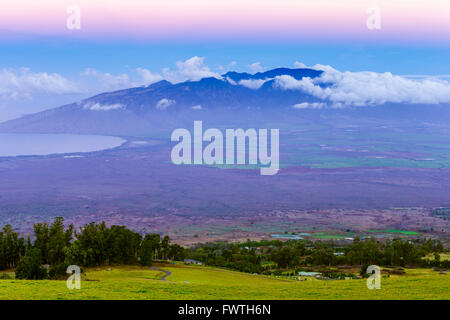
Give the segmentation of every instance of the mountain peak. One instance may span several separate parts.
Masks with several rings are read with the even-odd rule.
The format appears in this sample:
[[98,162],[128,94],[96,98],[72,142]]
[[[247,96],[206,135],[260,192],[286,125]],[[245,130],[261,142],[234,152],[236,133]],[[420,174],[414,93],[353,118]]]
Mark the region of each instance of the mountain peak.
[[300,80],[305,77],[315,78],[321,75],[323,71],[313,69],[305,68],[298,68],[294,69],[288,68],[276,68],[263,72],[258,72],[254,74],[234,72],[235,71],[229,72],[223,75],[224,78],[228,78],[236,82],[243,80],[254,79],[262,79],[273,78],[277,76],[285,75],[289,75],[298,80]]
[[155,88],[159,88],[172,85],[172,83],[166,80],[162,80],[157,82],[156,82],[147,86],[148,87]]

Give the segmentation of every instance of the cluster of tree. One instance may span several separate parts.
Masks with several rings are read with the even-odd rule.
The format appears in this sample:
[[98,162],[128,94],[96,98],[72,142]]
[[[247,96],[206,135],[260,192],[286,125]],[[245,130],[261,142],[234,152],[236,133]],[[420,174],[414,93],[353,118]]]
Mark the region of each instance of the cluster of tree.
[[71,265],[86,266],[95,266],[121,264],[140,264],[146,266],[151,266],[153,260],[159,259],[166,260],[183,260],[185,256],[185,249],[177,244],[171,244],[168,235],[161,238],[159,234],[147,234],[143,236],[123,226],[114,225],[109,227],[103,222],[99,224],[91,223],[83,226],[77,232],[72,225],[65,227],[63,218],[57,216],[52,224],[44,223],[38,223],[34,225],[34,243],[29,238],[26,240],[15,233],[10,225],[6,225],[0,233],[0,269],[8,269],[15,268],[17,278],[34,279],[41,279],[47,277],[47,271],[42,265],[48,265],[50,269],[48,273],[51,277],[56,278],[65,274],[67,266]]
[[18,233],[14,232],[10,225],[5,225],[0,233],[0,270],[14,268],[25,254],[26,250],[31,246],[29,237],[26,242],[25,239],[20,237]]
[[244,272],[269,273],[269,270],[294,268],[298,266],[326,266],[349,265],[363,265],[367,264],[401,266],[409,265],[414,266],[433,266],[448,267],[448,261],[440,261],[436,258],[431,261],[423,258],[432,252],[437,258],[444,250],[442,243],[436,240],[421,240],[409,241],[400,239],[382,242],[371,238],[363,241],[356,237],[353,243],[345,247],[339,247],[332,241],[327,242],[302,240],[292,240],[284,242],[278,240],[248,241],[244,243],[232,243],[220,242],[197,245],[188,251],[188,257],[200,261],[208,265],[224,267]]
[[[77,265],[81,267],[121,264],[140,264],[149,267],[154,260],[182,260],[187,257],[209,265],[223,267],[249,273],[272,273],[276,270],[297,269],[303,266],[367,265],[404,266],[427,266],[450,267],[448,261],[441,261],[439,253],[444,251],[443,244],[435,240],[409,240],[378,241],[371,238],[363,241],[357,238],[349,245],[342,247],[332,241],[328,242],[301,240],[280,241],[276,240],[249,241],[241,243],[232,243],[222,242],[199,244],[189,249],[184,248],[177,244],[171,244],[168,235],[161,238],[159,234],[150,234],[142,235],[122,226],[108,226],[103,222],[99,224],[90,223],[75,231],[73,225],[65,226],[63,218],[58,217],[51,223],[38,223],[34,225],[34,241],[20,237],[8,224],[0,231],[0,269],[15,269],[17,278],[34,279],[66,277],[66,270],[68,265]],[[423,259],[431,254],[435,259]],[[50,267],[48,273],[44,266]]]
[[400,266],[410,265],[413,266],[424,266],[427,262],[423,258],[430,253],[439,253],[444,251],[444,247],[440,241],[433,240],[429,239],[424,241],[406,241],[398,240],[388,241],[384,243],[371,239],[364,241],[356,239],[351,247],[347,248],[345,257],[342,257],[337,257],[338,263],[340,258],[344,259],[347,264],[359,264],[357,265],[368,264]]

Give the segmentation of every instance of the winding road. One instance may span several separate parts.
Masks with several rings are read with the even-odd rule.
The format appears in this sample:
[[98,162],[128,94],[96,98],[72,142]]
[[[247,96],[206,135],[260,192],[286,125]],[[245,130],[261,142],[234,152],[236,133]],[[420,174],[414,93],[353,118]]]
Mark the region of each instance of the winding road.
[[162,276],[159,280],[163,281],[167,281],[166,279],[169,275],[173,274],[169,271],[160,269],[161,268],[152,267],[151,269],[153,270],[160,271],[166,274],[163,275],[165,276]]

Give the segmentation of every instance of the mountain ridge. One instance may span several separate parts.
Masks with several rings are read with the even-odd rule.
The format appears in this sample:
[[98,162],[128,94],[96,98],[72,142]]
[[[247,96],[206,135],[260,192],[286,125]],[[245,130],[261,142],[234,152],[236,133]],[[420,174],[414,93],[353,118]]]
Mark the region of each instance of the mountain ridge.
[[[136,87],[101,93],[77,102],[0,123],[0,133],[58,133],[103,134],[125,136],[145,136],[162,134],[179,127],[191,126],[193,120],[202,120],[217,127],[241,125],[245,127],[266,127],[270,124],[295,127],[301,123],[327,123],[331,125],[342,123],[343,119],[348,123],[362,123],[373,122],[370,117],[384,120],[388,122],[397,121],[436,121],[441,122],[449,116],[449,107],[432,107],[426,108],[422,105],[400,105],[386,104],[378,107],[318,108],[295,109],[294,105],[302,103],[326,102],[299,90],[285,90],[274,85],[276,76],[288,75],[298,80],[308,77],[319,77],[323,71],[302,68],[298,69],[277,68],[253,74],[234,72],[227,72],[219,78],[210,77],[198,80],[174,83],[164,80],[145,86]],[[240,81],[257,81],[257,86],[250,88],[248,83]]]

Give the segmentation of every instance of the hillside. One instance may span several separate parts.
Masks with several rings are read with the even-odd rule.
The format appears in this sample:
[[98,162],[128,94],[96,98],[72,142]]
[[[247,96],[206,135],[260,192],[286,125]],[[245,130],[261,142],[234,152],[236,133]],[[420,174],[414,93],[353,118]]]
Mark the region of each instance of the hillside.
[[95,300],[108,299],[145,299],[240,299],[244,300],[273,299],[311,299],[315,300],[323,299],[448,299],[448,281],[444,281],[448,275],[441,275],[435,271],[423,269],[407,269],[406,275],[392,276],[388,278],[382,277],[380,290],[367,290],[366,279],[325,281],[310,278],[306,281],[288,280],[281,278],[268,277],[200,266],[170,265],[159,265],[155,266],[172,273],[166,281],[158,280],[164,274],[160,271],[139,267],[114,267],[90,268],[85,271],[80,290],[67,290],[65,281],[45,280],[0,280],[0,299],[91,299]]
[[[0,132],[53,133],[82,133],[132,135],[145,135],[186,124],[188,119],[199,117],[206,119],[235,119],[237,113],[246,113],[250,109],[255,110],[271,108],[272,111],[287,108],[301,101],[313,101],[317,100],[299,91],[284,91],[273,87],[273,77],[281,75],[289,75],[299,80],[305,77],[318,77],[322,72],[310,69],[294,69],[280,68],[261,73],[251,74],[231,72],[223,75],[222,79],[210,78],[204,78],[198,81],[190,81],[174,84],[164,80],[151,85],[104,93],[70,104],[53,109],[26,116],[0,124]],[[239,84],[238,81],[258,81],[262,81],[259,88],[250,88],[251,84]]]

